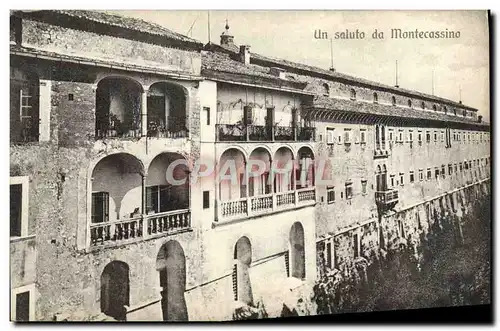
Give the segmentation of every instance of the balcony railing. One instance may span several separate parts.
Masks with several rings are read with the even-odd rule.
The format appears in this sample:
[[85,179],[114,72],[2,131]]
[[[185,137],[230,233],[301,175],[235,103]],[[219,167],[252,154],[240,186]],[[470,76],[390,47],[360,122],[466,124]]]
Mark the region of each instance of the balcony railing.
[[145,215],[127,219],[110,222],[95,223],[90,225],[90,232],[91,246],[99,246],[107,244],[125,242],[131,240],[145,239],[158,234],[166,234],[180,230],[187,229],[191,227],[190,209],[184,209],[149,215]]
[[228,201],[218,201],[218,220],[223,221],[238,219],[258,215],[297,208],[298,207],[313,205],[316,203],[316,190],[314,186],[309,188],[304,188],[292,191],[269,194]]
[[300,127],[294,128],[290,126],[278,126],[272,127],[268,126],[248,125],[246,126],[242,124],[217,124],[216,127],[217,137],[218,141],[310,141],[315,139],[315,128],[311,127]]
[[387,206],[392,205],[397,203],[399,198],[398,191],[393,189],[394,190],[380,191],[375,192],[375,199],[377,204]]
[[150,235],[162,233],[166,233],[178,230],[187,229],[191,227],[191,217],[189,209],[182,210],[178,210],[165,212],[157,214],[149,215],[147,216],[148,226],[148,235]]

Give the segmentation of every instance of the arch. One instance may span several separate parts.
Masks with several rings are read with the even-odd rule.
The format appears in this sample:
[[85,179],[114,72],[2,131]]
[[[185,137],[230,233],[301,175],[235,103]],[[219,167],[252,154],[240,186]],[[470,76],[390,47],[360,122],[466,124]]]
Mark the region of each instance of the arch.
[[126,320],[126,310],[125,306],[130,306],[130,291],[129,268],[127,263],[120,261],[112,261],[106,265],[101,274],[101,296],[100,300],[101,304],[101,312],[118,320],[122,321]]
[[426,108],[425,103],[423,100],[421,103],[421,107],[422,109],[426,109],[425,106]]
[[156,269],[159,273],[161,290],[161,302],[163,317],[163,321],[188,321],[188,315],[185,297],[186,275],[186,261],[184,251],[181,245],[176,240],[170,240],[161,246],[158,252],[156,262]]
[[107,76],[99,81],[97,85],[96,96],[96,121],[95,130],[96,138],[117,137],[141,137],[141,111],[143,94],[144,90],[141,84],[132,78],[119,76]]
[[239,301],[249,305],[253,303],[253,299],[251,283],[249,275],[249,268],[252,261],[252,248],[250,240],[245,235],[244,237],[239,238],[235,245],[234,250],[233,282],[233,289],[235,289],[234,298],[235,296],[235,301]]
[[304,146],[298,149],[297,156],[298,165],[297,163],[296,181],[296,189],[312,187],[315,185],[315,175],[314,154],[313,150],[309,146]]
[[411,108],[412,108],[412,100],[410,99],[408,99],[408,107]]
[[90,189],[92,201],[91,212],[91,223],[98,223],[130,218],[139,213],[141,208],[142,198],[142,178],[145,174],[143,163],[139,159],[132,155],[127,153],[116,153],[105,156],[96,163],[91,172],[91,185]]
[[373,94],[373,101],[374,103],[378,103],[378,95],[375,91]]
[[305,251],[304,232],[304,228],[300,222],[296,222],[292,225],[289,236],[290,246],[290,261],[291,269],[290,276],[296,278],[303,279],[306,277],[305,262]]
[[185,158],[181,154],[165,152],[155,156],[149,165],[146,180],[146,213],[158,213],[189,208],[190,200],[189,167]]
[[158,81],[149,86],[147,98],[147,121],[148,125],[147,132],[148,137],[183,137],[187,136],[188,128],[187,124],[188,104],[188,100],[189,94],[186,88],[182,85],[166,81]]
[[447,110],[448,111],[446,106],[443,106],[444,110],[444,113],[447,114]]
[[217,171],[219,183],[219,197],[220,201],[229,201],[247,197],[247,184],[245,175],[246,171],[247,159],[245,155],[240,148],[231,147],[227,149],[221,154],[217,168]]
[[432,108],[433,108],[434,111],[437,111],[437,107],[435,103]]
[[[287,146],[280,146],[274,154],[272,167],[273,171],[273,185],[275,193],[286,192],[294,189],[294,180],[293,171],[296,167],[294,154],[291,148]],[[288,173],[285,169],[291,169]]]
[[271,164],[272,160],[271,155],[268,149],[264,147],[257,147],[251,152],[249,157],[249,161],[259,161],[264,163],[264,169],[261,169],[259,164],[255,163],[251,163],[251,169],[249,166],[246,170],[248,174],[248,184],[249,196],[255,196],[267,194],[271,194],[271,186],[269,182],[269,178],[271,169]]
[[397,97],[393,96],[391,98],[392,105],[395,106],[396,106],[397,100],[396,102],[396,98]]
[[40,82],[38,74],[32,69],[27,66],[22,68],[11,67],[10,74],[10,140],[14,142],[29,142],[38,141],[40,133],[39,129],[40,117],[39,97],[40,93]]

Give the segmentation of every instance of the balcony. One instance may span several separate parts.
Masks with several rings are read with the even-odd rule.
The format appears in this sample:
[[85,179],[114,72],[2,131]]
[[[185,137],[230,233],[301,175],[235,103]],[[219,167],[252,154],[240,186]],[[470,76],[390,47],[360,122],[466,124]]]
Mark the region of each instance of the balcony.
[[217,140],[222,142],[231,141],[231,142],[238,141],[313,141],[315,138],[315,128],[311,127],[297,127],[295,128],[291,126],[277,126],[273,127],[261,125],[226,124],[216,124]]
[[228,201],[218,201],[218,222],[224,222],[256,216],[295,209],[305,206],[310,206],[316,204],[316,191],[315,187],[309,187],[291,191],[255,196]]
[[399,195],[397,190],[393,189],[394,190],[379,191],[375,192],[375,200],[378,207],[380,209],[383,211],[387,211],[393,208],[397,204],[399,199]]
[[383,142],[377,142],[375,143],[374,158],[384,158],[389,156],[390,154],[390,152],[387,148],[386,150],[386,145],[385,141],[381,141]]
[[190,211],[186,209],[140,216],[133,218],[122,220],[92,224],[90,227],[91,247],[118,244],[143,240],[164,235],[171,234],[190,229],[191,225]]

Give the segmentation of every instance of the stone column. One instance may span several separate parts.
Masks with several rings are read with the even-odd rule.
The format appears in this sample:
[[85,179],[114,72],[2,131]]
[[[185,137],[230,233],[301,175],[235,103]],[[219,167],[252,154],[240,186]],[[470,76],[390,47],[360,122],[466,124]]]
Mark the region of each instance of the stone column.
[[143,137],[147,136],[147,102],[148,90],[144,88],[144,92],[142,93],[141,100],[141,136]]
[[147,226],[148,220],[146,216],[147,211],[146,210],[146,185],[147,175],[145,174],[141,174],[142,179],[141,188],[142,189],[141,194],[141,209],[142,229],[142,237],[146,237],[147,233],[148,225]]

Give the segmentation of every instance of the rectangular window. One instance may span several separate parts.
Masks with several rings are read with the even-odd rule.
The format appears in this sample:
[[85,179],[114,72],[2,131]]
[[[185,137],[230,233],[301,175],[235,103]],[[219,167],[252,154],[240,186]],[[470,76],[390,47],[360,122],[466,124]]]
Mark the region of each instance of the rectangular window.
[[395,186],[395,175],[391,175],[390,178],[390,182],[391,188],[394,188]]
[[361,144],[365,144],[366,142],[366,131],[365,129],[361,129],[360,132],[360,142]]
[[419,180],[422,181],[424,180],[423,171],[423,169],[419,169]]
[[441,170],[441,175],[444,179],[446,177],[445,172],[445,165],[442,165]]
[[326,130],[326,134],[327,144],[330,145],[335,143],[335,139],[334,130],[333,128],[327,128]]
[[409,132],[409,142],[413,142],[413,132],[411,129]]
[[400,173],[400,183],[398,183],[402,186],[404,186],[404,173]]
[[454,169],[455,175],[458,171],[458,166],[456,163],[454,166]]
[[426,131],[426,142],[429,143],[430,143],[431,139],[431,135],[429,131]]
[[362,194],[366,194],[367,192],[367,180],[361,180],[361,182]]
[[109,221],[109,192],[92,192],[92,206],[91,223],[100,223]]
[[453,171],[453,168],[452,164],[449,164],[448,167],[448,175],[452,175]]
[[439,178],[439,174],[440,174],[439,168],[436,167],[435,170],[435,179],[438,179]]
[[28,215],[29,211],[28,207],[29,195],[29,176],[18,176],[10,178],[10,237],[22,237],[28,235]]
[[360,252],[359,251],[359,237],[357,233],[356,232],[353,236],[353,242],[354,252],[354,256],[355,258],[359,257]]
[[327,187],[327,203],[331,203],[335,202],[335,190],[334,186],[329,186],[331,187]]
[[438,139],[437,132],[438,131],[434,131],[434,140],[436,143]]
[[330,242],[329,241],[326,245],[326,265],[330,268],[332,268],[332,243]]
[[203,107],[203,110],[205,114],[206,118],[206,125],[210,125],[210,108],[208,107]]
[[146,213],[159,213],[174,209],[180,209],[180,206],[172,206],[170,202],[171,202],[172,198],[172,193],[169,186],[165,185],[158,185],[156,186],[152,186],[146,187]]
[[350,129],[344,129],[344,144],[351,144],[351,137],[352,133]]
[[464,171],[463,170],[463,165],[460,161],[459,166],[460,172]]
[[399,135],[398,139],[400,143],[401,141],[401,144],[404,140],[403,141],[404,132],[403,130],[399,130]]
[[26,291],[21,293],[16,294],[16,321],[29,321],[30,305],[30,292]]
[[415,180],[414,176],[414,172],[412,171],[410,171],[410,173],[409,177],[410,183],[413,183]]
[[422,142],[422,133],[420,130],[418,133],[418,143],[421,144]]
[[393,140],[393,130],[391,129],[389,129],[389,141],[392,142]]
[[346,200],[352,199],[353,193],[352,183],[350,184],[346,184],[345,191]]
[[210,196],[209,191],[203,191],[203,209],[207,209],[210,208]]
[[31,284],[17,288],[11,290],[11,320],[21,322],[34,321],[35,317],[35,284]]
[[430,168],[427,168],[427,180],[431,180],[432,178],[432,173]]
[[22,219],[22,184],[14,184],[10,186],[10,237],[21,237]]

